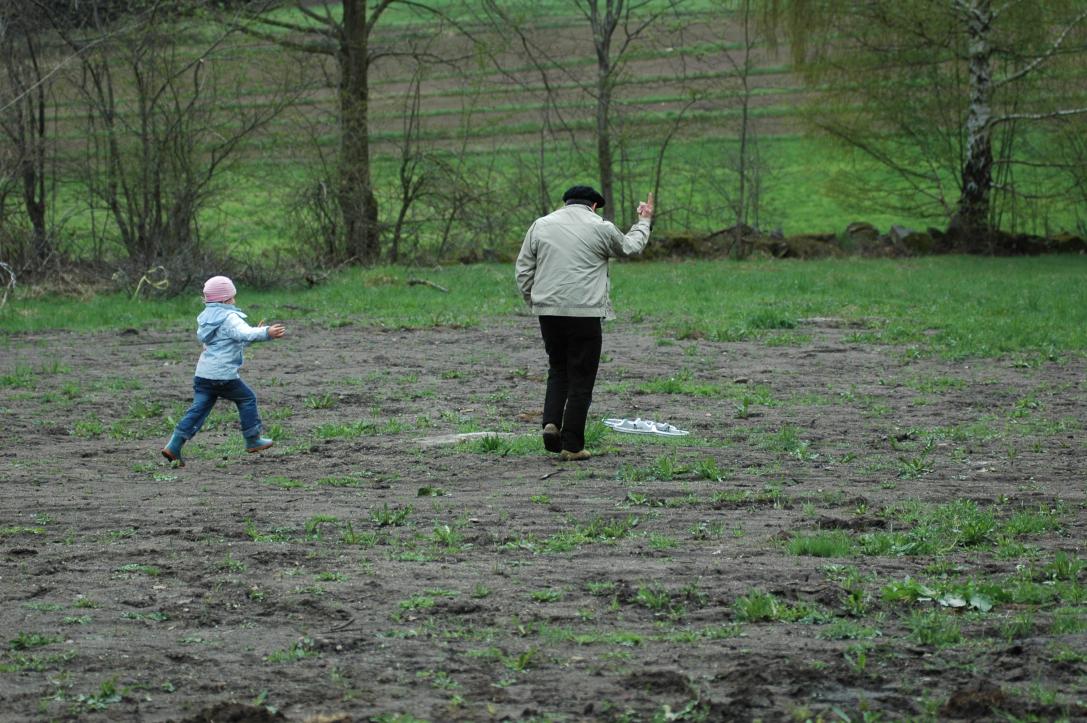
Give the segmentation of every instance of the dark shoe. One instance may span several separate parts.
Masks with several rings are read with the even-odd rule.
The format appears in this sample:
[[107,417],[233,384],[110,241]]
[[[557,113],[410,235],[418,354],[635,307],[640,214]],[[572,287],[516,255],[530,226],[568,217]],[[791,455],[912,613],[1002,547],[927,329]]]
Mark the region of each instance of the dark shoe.
[[548,423],[543,428],[542,435],[544,447],[547,451],[557,453],[562,450],[561,443],[561,437],[559,429],[552,423]]
[[181,456],[181,449],[187,440],[179,434],[175,432],[165,447],[161,450],[161,454],[168,460],[173,463],[178,467],[184,467],[185,464]]
[[565,450],[561,450],[561,457],[563,461],[581,461],[591,458],[591,454],[587,450],[583,449],[576,452]]
[[257,437],[246,439],[246,451],[249,453],[254,453],[262,451],[272,447],[275,443],[271,438]]

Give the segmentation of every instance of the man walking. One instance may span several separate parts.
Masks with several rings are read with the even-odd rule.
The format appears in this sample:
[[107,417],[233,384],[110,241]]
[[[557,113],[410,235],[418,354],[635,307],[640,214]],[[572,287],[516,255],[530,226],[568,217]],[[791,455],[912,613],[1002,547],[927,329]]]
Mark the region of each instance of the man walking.
[[608,264],[610,258],[641,253],[648,241],[653,210],[653,194],[638,206],[639,219],[625,236],[614,224],[594,213],[605,204],[603,196],[590,186],[574,186],[563,194],[564,207],[536,220],[528,230],[516,262],[516,277],[519,288],[532,313],[538,317],[549,365],[543,415],[543,443],[548,451],[561,453],[562,459],[569,461],[589,459],[590,454],[584,447],[584,430],[598,368],[602,342],[601,319],[613,318],[609,295],[610,287]]

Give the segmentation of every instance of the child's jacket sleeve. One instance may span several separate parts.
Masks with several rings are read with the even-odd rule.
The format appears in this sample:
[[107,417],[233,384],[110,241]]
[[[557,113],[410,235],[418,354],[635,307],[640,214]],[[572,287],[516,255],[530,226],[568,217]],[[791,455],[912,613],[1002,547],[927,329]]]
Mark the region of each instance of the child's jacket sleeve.
[[220,327],[220,333],[227,337],[246,343],[260,341],[265,341],[269,339],[268,327],[250,327],[239,314],[233,313],[227,315]]

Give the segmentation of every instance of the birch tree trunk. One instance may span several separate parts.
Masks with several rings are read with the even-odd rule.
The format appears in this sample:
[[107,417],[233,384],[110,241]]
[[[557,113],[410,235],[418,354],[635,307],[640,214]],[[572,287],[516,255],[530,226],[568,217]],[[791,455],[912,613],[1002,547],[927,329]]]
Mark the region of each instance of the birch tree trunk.
[[992,144],[992,111],[993,91],[991,30],[993,21],[991,0],[957,0],[956,7],[963,15],[968,41],[969,104],[966,125],[966,157],[962,172],[962,186],[956,217],[958,228],[966,237],[986,241],[990,234],[990,193],[992,186],[993,153]]

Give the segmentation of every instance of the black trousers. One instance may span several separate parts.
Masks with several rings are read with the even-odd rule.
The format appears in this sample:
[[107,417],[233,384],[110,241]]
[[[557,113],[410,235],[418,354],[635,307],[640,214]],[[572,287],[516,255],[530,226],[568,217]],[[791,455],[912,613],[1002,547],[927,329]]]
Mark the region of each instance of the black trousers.
[[602,344],[601,319],[594,317],[539,316],[541,332],[549,362],[549,368],[543,414],[543,424],[555,424],[561,431],[563,450],[574,452],[584,449],[584,431],[598,369]]

